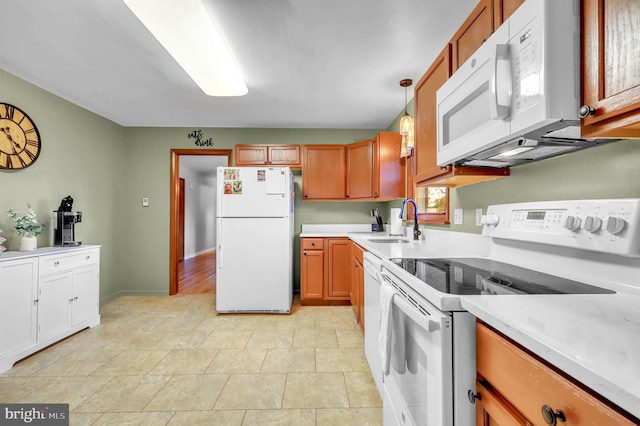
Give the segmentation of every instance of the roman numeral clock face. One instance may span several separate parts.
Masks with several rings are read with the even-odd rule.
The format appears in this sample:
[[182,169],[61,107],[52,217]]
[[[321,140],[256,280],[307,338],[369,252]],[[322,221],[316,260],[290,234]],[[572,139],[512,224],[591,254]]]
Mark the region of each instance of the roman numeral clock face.
[[5,169],[21,169],[30,166],[38,158],[41,148],[40,135],[35,125],[28,115],[18,108],[12,105],[0,102],[0,168]]

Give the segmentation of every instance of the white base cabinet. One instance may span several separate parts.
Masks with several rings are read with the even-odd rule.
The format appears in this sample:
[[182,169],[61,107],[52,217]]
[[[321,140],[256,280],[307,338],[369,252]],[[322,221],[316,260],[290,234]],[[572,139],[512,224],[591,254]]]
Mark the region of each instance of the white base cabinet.
[[99,246],[86,246],[79,248],[69,248],[55,247],[40,249],[28,254],[7,252],[0,259],[0,373],[9,370],[15,362],[78,331],[88,327],[94,327],[100,323],[99,306],[99,263],[100,255]]

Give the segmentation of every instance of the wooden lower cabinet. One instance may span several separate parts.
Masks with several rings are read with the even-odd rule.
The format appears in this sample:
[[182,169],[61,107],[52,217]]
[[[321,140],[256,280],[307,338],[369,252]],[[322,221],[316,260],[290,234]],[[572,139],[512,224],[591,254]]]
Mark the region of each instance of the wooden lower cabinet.
[[324,293],[325,269],[324,242],[323,238],[303,238],[301,242],[302,251],[301,254],[301,303],[311,300],[322,300]]
[[363,257],[364,249],[352,241],[350,244],[349,257],[351,259],[350,266],[350,275],[349,279],[350,285],[350,299],[356,320],[362,330],[364,331],[364,278]]
[[349,256],[350,240],[347,238],[332,238],[327,239],[328,251],[328,274],[326,299],[337,299],[341,300],[348,299],[350,295],[349,280]]
[[350,300],[349,281],[349,238],[301,238],[301,304],[305,305],[316,304],[349,304]]
[[[579,383],[573,381],[518,345],[479,321],[476,326],[476,362],[478,383],[476,390],[477,395],[476,424],[485,426],[498,424],[519,425],[545,425],[555,417],[563,416],[566,420],[557,419],[557,424],[566,426],[577,425],[636,425],[639,419],[631,419]],[[544,417],[545,411],[549,421]]]

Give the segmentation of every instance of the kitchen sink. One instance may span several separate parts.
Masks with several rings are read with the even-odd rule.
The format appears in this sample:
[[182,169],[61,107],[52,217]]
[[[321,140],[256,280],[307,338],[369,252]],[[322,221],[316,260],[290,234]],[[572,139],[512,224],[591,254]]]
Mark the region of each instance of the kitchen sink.
[[368,239],[369,242],[376,243],[408,243],[409,241],[410,240],[400,239],[378,238],[374,238],[372,239]]

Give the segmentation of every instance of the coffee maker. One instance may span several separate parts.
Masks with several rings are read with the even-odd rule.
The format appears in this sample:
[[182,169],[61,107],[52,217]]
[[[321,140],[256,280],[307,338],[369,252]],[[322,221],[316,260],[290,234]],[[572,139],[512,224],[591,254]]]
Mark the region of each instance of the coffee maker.
[[82,244],[81,242],[75,240],[75,224],[82,221],[82,212],[76,211],[72,211],[73,198],[70,195],[62,199],[59,209],[53,212],[54,234],[54,246],[77,246]]

